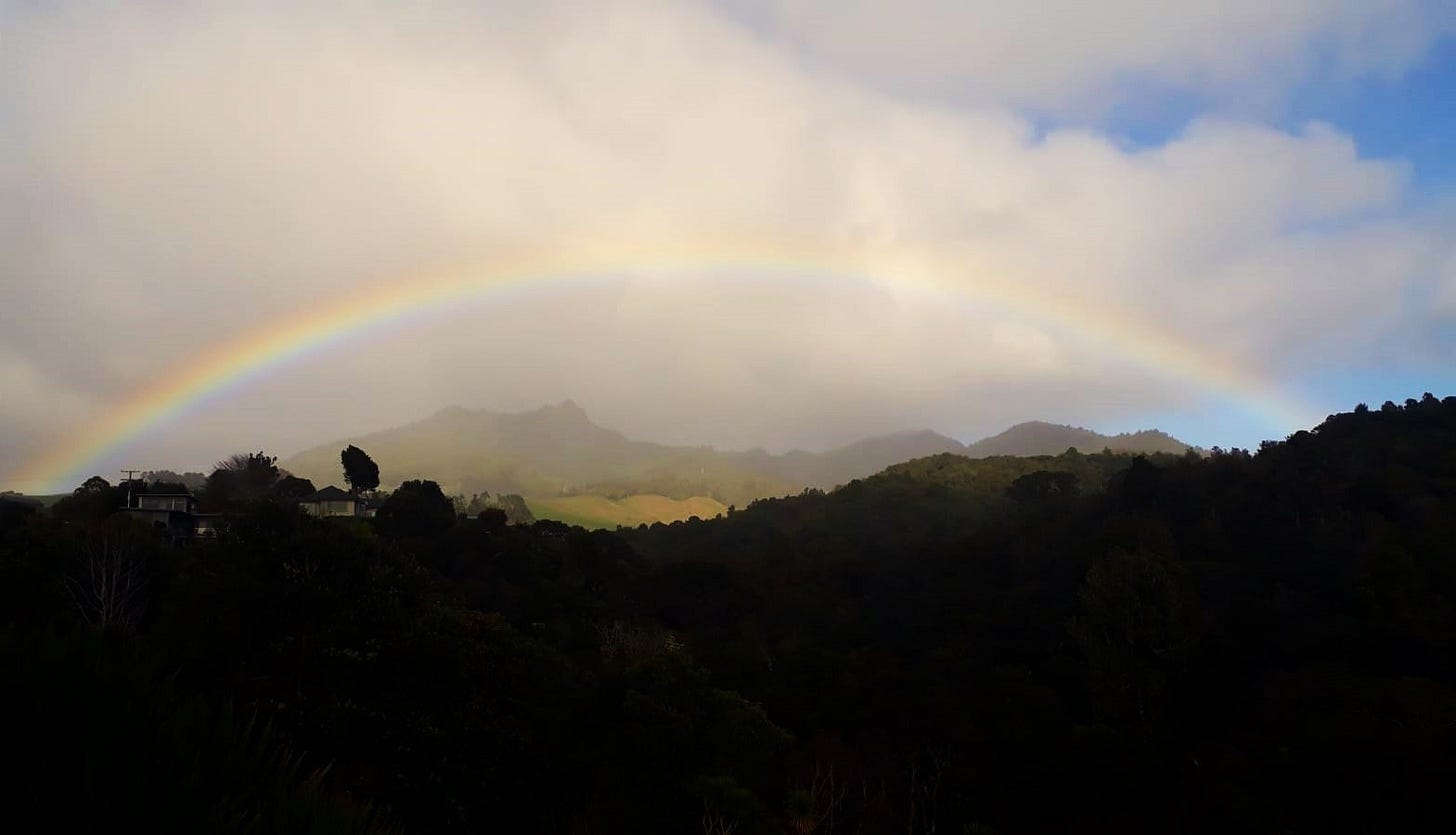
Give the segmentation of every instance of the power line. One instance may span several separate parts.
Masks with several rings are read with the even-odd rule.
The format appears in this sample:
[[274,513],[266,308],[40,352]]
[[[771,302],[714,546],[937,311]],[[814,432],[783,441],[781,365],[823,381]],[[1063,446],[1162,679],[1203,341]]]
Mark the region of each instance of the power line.
[[133,469],[123,469],[119,471],[126,477],[125,479],[128,488],[127,493],[126,507],[132,507],[132,483],[137,475],[141,474],[144,471]]

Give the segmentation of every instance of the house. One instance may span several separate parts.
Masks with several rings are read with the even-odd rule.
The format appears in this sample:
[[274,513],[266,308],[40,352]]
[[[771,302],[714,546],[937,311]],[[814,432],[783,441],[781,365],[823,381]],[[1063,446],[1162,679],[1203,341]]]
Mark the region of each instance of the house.
[[301,497],[297,501],[304,510],[312,515],[322,517],[355,517],[364,515],[365,502],[357,496],[331,485],[311,494]]
[[122,509],[127,514],[151,525],[158,530],[161,536],[173,544],[178,544],[200,538],[216,537],[223,524],[221,514],[197,513],[197,499],[189,493],[141,493],[132,497],[132,504]]

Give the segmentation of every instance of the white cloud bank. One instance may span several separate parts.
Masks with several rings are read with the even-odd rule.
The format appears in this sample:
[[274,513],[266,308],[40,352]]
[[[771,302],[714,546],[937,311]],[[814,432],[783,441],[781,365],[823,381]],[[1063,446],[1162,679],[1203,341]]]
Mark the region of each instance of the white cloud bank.
[[1445,0],[1131,0],[1007,2],[991,0],[740,0],[725,3],[774,39],[797,50],[816,65],[906,90],[944,94],[989,103],[1011,102],[1045,108],[1082,111],[1115,103],[1132,83],[1142,88],[1228,98],[1251,96],[1265,102],[1315,73],[1395,78],[1421,60],[1438,39],[1456,29],[1456,6]]
[[[826,444],[864,433],[925,425],[972,434],[1032,416],[1114,425],[1144,411],[1192,406],[1198,386],[1156,373],[1103,344],[1031,314],[975,304],[978,275],[1121,311],[1276,380],[1359,351],[1360,341],[1408,323],[1407,291],[1432,279],[1443,248],[1438,231],[1411,219],[1403,164],[1364,158],[1339,128],[1314,123],[1291,135],[1246,121],[1203,118],[1164,146],[1131,150],[1093,129],[1036,130],[1007,103],[1056,104],[1107,90],[1127,72],[1170,83],[1257,84],[1265,72],[1306,63],[1329,42],[1337,66],[1351,72],[1400,72],[1430,44],[1429,6],[1396,2],[1380,16],[1353,5],[1265,2],[1211,16],[1212,4],[1107,4],[1096,18],[1073,2],[1047,25],[965,4],[914,4],[899,18],[866,2],[862,14],[815,27],[816,4],[786,4],[778,11],[660,2],[438,4],[423,10],[376,2],[305,8],[291,4],[7,4],[1,114],[9,139],[0,174],[0,216],[7,219],[0,259],[0,353],[26,363],[24,386],[0,378],[0,484],[32,450],[104,416],[109,403],[218,340],[382,278],[519,246],[568,247],[573,240],[795,237],[825,248],[875,246],[973,254],[976,268],[942,278],[970,302],[793,276],[656,276],[441,317],[296,364],[133,451],[162,465],[203,463],[238,448],[288,448],[409,419],[450,403],[517,408],[573,396],[606,422],[642,436],[737,445]],[[898,98],[856,74],[869,65],[914,81],[944,76],[977,95],[975,106]],[[842,76],[805,61],[804,49],[851,70]],[[995,58],[1017,53],[1015,72]]]

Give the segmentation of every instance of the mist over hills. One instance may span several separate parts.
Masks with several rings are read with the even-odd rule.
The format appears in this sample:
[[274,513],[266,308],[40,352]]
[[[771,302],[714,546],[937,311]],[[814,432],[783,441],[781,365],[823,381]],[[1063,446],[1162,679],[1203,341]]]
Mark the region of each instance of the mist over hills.
[[1082,452],[1183,453],[1191,447],[1156,429],[1110,436],[1085,429],[1036,421],[1019,424],[997,435],[968,444],[926,429],[874,437],[822,452],[719,451],[711,447],[673,446],[631,439],[621,433],[595,424],[583,408],[570,400],[525,412],[505,413],[451,407],[407,425],[315,446],[281,462],[285,468],[320,485],[339,482],[339,450],[349,442],[363,447],[379,464],[385,486],[416,477],[437,480],[447,492],[519,493],[528,496],[595,495],[617,498],[650,493],[680,500],[702,495],[727,504],[744,504],[755,499],[796,493],[807,487],[830,488],[908,460],[945,453],[974,457],[1052,455],[1074,448]]

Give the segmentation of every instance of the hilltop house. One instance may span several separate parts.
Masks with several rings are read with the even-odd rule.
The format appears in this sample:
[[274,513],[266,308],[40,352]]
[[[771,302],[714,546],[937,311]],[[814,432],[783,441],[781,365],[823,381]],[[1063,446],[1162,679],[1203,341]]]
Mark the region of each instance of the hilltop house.
[[152,525],[166,539],[174,544],[216,536],[222,525],[221,514],[197,513],[197,500],[189,493],[140,493],[133,497],[133,504],[123,509],[128,515]]
[[320,517],[372,517],[377,506],[377,501],[370,499],[362,498],[331,485],[298,499],[299,506],[312,515]]

